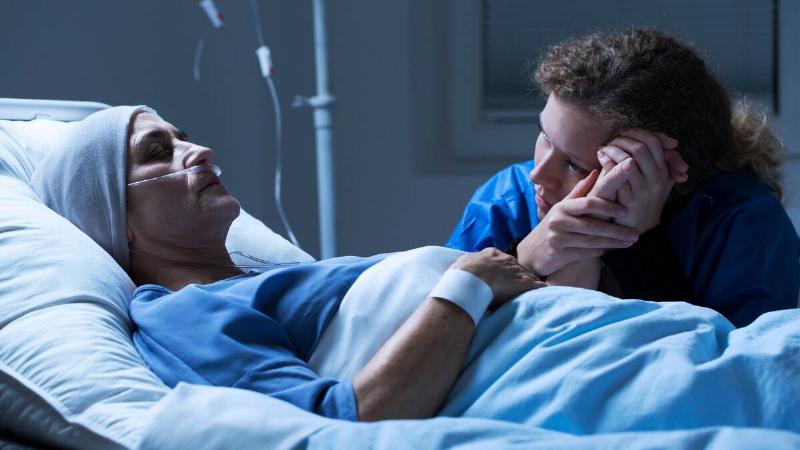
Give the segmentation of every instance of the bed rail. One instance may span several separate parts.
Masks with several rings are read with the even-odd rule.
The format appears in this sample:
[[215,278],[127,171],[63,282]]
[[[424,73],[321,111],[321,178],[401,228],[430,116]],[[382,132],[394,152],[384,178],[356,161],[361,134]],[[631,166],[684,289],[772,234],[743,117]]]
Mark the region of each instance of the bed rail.
[[109,105],[97,102],[81,101],[51,100],[0,98],[0,119],[9,120],[23,120],[48,119],[62,121],[75,121],[80,120],[92,113],[109,107]]

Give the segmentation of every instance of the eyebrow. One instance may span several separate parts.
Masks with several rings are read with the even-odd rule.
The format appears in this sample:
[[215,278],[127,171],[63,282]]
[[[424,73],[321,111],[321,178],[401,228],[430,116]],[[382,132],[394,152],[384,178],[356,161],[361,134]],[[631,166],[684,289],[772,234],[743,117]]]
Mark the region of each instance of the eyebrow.
[[[172,134],[162,129],[155,129],[147,132],[139,138],[137,142],[142,142],[147,140],[164,139],[168,139],[172,137]],[[184,141],[188,140],[188,134],[182,130],[177,128],[173,128],[173,132],[178,139]]]
[[[581,165],[577,159],[565,152],[563,149],[558,148],[556,149],[566,156],[571,161],[581,169],[587,172],[591,172],[594,168],[586,168]],[[537,125],[539,129],[549,141],[550,140],[549,136],[544,129],[541,118],[541,111],[537,116]]]

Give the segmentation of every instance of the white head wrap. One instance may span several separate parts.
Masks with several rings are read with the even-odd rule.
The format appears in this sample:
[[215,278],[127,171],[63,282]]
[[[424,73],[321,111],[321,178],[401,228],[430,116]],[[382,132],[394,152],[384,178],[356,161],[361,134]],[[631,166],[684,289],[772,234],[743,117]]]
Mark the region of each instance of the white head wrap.
[[138,112],[156,112],[145,106],[120,106],[103,110],[90,115],[68,131],[61,141],[41,160],[34,173],[31,182],[34,191],[47,206],[70,221],[97,243],[114,258],[121,267],[127,271],[129,267],[129,254],[127,237],[125,188],[126,182],[126,154],[129,127],[132,117]]

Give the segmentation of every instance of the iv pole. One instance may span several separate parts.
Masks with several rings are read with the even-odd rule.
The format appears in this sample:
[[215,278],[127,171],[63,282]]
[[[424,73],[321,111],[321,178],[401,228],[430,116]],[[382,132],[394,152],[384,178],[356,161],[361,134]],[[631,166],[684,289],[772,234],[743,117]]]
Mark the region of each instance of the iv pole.
[[325,0],[313,0],[314,33],[315,41],[316,86],[317,92],[314,97],[307,98],[296,96],[293,103],[295,107],[307,105],[314,109],[314,122],[316,134],[316,147],[318,190],[318,202],[320,233],[320,243],[321,259],[331,258],[336,255],[335,201],[332,134],[331,123],[331,106],[334,100],[328,89],[328,73],[325,16]]

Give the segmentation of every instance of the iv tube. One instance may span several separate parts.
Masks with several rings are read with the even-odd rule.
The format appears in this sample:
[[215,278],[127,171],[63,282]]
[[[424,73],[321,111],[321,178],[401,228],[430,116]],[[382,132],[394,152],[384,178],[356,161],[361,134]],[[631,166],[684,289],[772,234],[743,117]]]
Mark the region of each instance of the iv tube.
[[[281,195],[282,181],[282,154],[283,150],[282,135],[282,115],[280,102],[272,75],[272,68],[271,53],[264,40],[263,32],[259,18],[259,12],[256,0],[251,0],[250,4],[252,8],[256,34],[259,46],[256,51],[262,76],[266,81],[271,94],[275,118],[275,140],[276,146],[274,180],[274,188],[276,208],[280,218],[290,240],[295,246],[301,247],[293,232],[283,208]],[[223,26],[222,17],[213,0],[201,0],[200,5],[216,29]],[[201,36],[196,46],[193,64],[193,77],[195,81],[200,81],[200,64],[204,50],[205,38]]]
[[274,184],[275,202],[277,211],[286,231],[290,241],[297,247],[301,247],[293,232],[283,208],[281,194],[282,182],[282,167],[283,163],[282,158],[283,149],[282,140],[282,115],[280,102],[274,82],[271,75],[272,71],[271,58],[269,48],[265,45],[258,12],[258,8],[256,0],[251,0],[251,5],[255,22],[256,33],[259,45],[256,54],[257,54],[262,75],[268,85],[272,99],[275,118],[275,133],[276,149],[274,179]]

